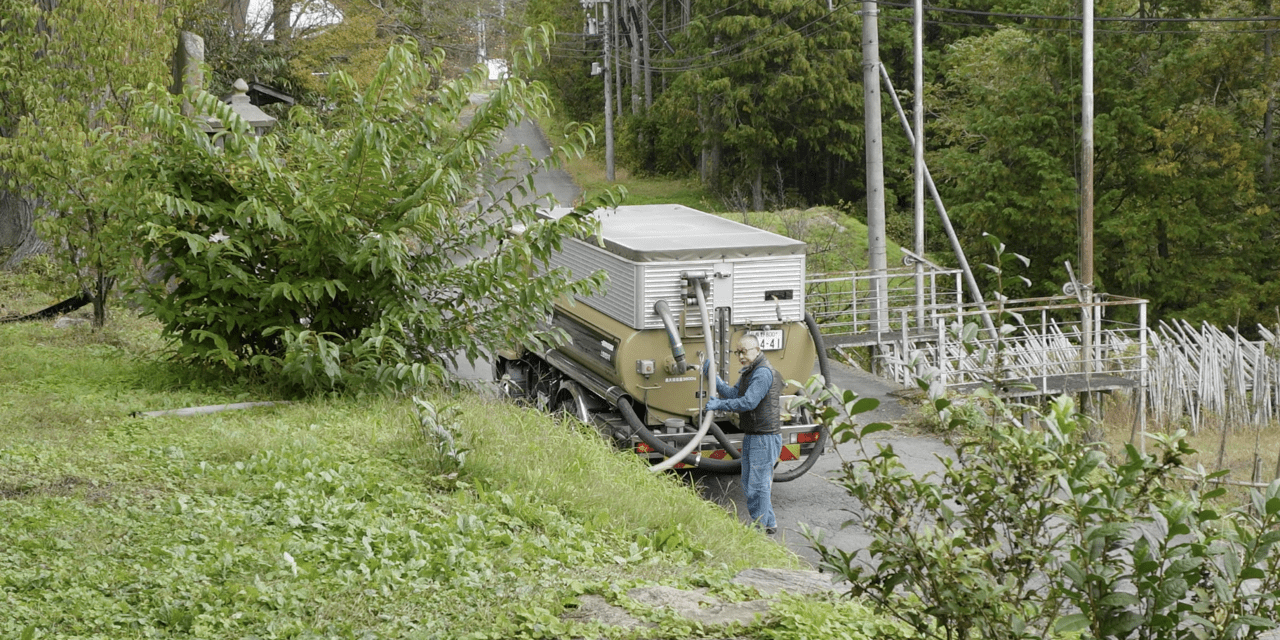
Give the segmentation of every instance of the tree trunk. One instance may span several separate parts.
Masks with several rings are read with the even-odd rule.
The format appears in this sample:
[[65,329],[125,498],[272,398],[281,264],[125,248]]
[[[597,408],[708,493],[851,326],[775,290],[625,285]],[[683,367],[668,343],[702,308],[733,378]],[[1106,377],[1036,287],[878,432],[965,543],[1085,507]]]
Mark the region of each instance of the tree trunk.
[[[611,35],[613,39],[613,50],[619,54],[614,57],[615,72],[614,76],[616,97],[615,107],[616,111],[616,117],[620,118],[624,117],[623,96],[623,76],[621,63],[622,57],[621,52],[622,28],[611,29]],[[621,10],[623,5],[621,0],[614,0],[614,24],[618,23],[622,18]]]
[[[661,33],[665,34],[669,32],[668,13],[668,3],[664,0],[662,6],[662,18]],[[665,93],[667,89],[666,78],[666,73],[664,71],[659,74],[661,91]]]
[[92,327],[94,331],[100,330],[105,325],[107,305],[107,298],[114,284],[114,278],[107,277],[100,268],[96,278],[95,288],[92,298],[93,309],[94,315],[92,323]]
[[764,202],[762,180],[763,170],[761,165],[757,164],[752,180],[751,186],[752,196],[752,207],[754,211],[763,211],[765,208]]
[[285,43],[289,40],[291,33],[291,15],[293,4],[292,0],[273,0],[271,21],[273,29],[273,36],[276,44],[281,45]]
[[697,99],[697,114],[701,138],[701,151],[699,164],[700,184],[704,186],[709,186],[714,178],[715,173],[716,153],[714,147],[716,141],[711,118],[708,114],[708,109],[705,96],[699,95]]
[[641,55],[640,29],[638,23],[638,12],[635,0],[630,0],[628,4],[629,30],[631,37],[630,53],[631,57],[631,76],[630,80],[631,96],[631,112],[633,116],[639,115],[643,97],[641,93],[643,86],[640,67]]
[[[1273,122],[1275,107],[1275,98],[1276,88],[1274,83],[1268,83],[1268,98],[1264,116],[1263,135],[1264,153],[1263,162],[1264,184],[1269,193],[1272,184],[1273,168],[1273,138],[1274,132]],[[1270,71],[1272,59],[1274,30],[1268,30],[1264,37],[1264,69]],[[1267,2],[1267,14],[1270,14],[1272,2]]]
[[12,248],[12,252],[0,267],[7,270],[15,269],[26,258],[47,252],[50,248],[36,234],[34,223],[35,217],[35,203],[15,193],[0,189],[0,250]]
[[247,21],[250,2],[249,0],[224,0],[223,7],[228,11],[230,25],[232,32],[236,35],[241,35],[245,34],[249,25]]

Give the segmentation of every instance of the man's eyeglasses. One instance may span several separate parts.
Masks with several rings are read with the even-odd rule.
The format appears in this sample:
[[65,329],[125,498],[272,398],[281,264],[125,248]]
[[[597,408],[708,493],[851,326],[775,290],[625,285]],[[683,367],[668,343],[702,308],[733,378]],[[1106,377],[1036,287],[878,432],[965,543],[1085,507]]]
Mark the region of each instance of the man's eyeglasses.
[[741,348],[734,350],[733,354],[741,356],[746,354],[746,350]]

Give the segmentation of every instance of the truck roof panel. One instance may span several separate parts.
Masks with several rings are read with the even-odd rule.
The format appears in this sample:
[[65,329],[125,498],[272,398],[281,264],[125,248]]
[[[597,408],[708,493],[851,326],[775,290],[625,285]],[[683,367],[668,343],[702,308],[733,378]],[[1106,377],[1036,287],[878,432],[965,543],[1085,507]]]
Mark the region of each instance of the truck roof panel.
[[[599,209],[593,215],[599,220],[604,247],[612,253],[636,262],[679,261],[804,254],[807,245],[803,242],[678,204],[620,206],[615,209]],[[573,210],[566,207],[558,207],[541,213],[550,218],[558,218]]]

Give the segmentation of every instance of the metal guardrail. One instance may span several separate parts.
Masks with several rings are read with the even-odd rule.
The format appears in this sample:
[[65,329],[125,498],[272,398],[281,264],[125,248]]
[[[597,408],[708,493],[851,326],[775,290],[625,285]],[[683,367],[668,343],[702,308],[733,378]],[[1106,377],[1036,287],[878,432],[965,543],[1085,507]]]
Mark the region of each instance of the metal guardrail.
[[[820,273],[810,275],[806,280],[806,307],[823,329],[824,335],[847,336],[901,330],[904,325],[920,329],[933,328],[948,317],[953,317],[963,309],[962,271],[955,269],[946,269],[925,263],[925,268],[918,274],[913,266],[888,269],[883,277],[866,272]],[[888,303],[888,311],[882,319],[876,312],[876,292],[882,284]],[[917,299],[916,284],[919,279],[924,300]]]
[[[910,267],[889,270],[883,275],[861,272],[815,274],[807,280],[807,310],[815,317],[830,344],[876,346],[876,365],[881,374],[907,386],[915,386],[914,379],[931,370],[947,388],[963,390],[991,383],[1009,396],[1038,395],[1147,386],[1150,337],[1146,326],[1146,300],[1099,294],[1088,304],[1068,295],[987,303],[985,309],[963,301],[961,270],[941,268],[924,261],[925,269]],[[1010,328],[998,339],[983,326],[982,314],[988,313]],[[883,317],[875,311],[878,286],[885,290],[888,308]],[[960,337],[967,324],[973,324],[967,344]]]
[[[915,386],[914,379],[930,369],[946,387],[964,391],[988,383],[1007,396],[1025,396],[1146,387],[1149,364],[1149,334],[1146,325],[1146,300],[1099,294],[1091,304],[1066,296],[1006,301],[989,306],[1006,332],[997,338],[979,327],[981,311],[970,305],[935,328],[935,335],[927,339],[907,333],[904,339],[881,343],[878,359],[883,374],[907,386]],[[971,325],[968,341],[961,339],[967,325]],[[1085,340],[1086,330],[1092,338]]]

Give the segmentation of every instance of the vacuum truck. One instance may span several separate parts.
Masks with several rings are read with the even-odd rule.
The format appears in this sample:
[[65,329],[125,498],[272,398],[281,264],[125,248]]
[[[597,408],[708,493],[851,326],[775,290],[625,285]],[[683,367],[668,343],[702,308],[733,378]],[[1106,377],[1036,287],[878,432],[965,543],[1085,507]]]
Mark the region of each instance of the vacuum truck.
[[[599,237],[566,240],[549,265],[581,278],[602,270],[607,276],[606,288],[597,294],[558,300],[548,323],[566,338],[560,346],[535,352],[520,348],[500,351],[494,361],[494,377],[508,396],[590,423],[619,446],[656,461],[678,456],[666,465],[737,474],[742,438],[737,414],[708,415],[703,408],[716,389],[701,373],[704,360],[730,384],[737,384],[738,362],[730,356],[743,334],[754,334],[773,368],[786,380],[806,381],[818,366],[828,380],[825,350],[815,321],[805,314],[805,243],[681,205],[628,205],[597,211]],[[796,389],[788,384],[782,397],[783,445],[774,481],[787,481],[805,473],[825,448],[829,434],[802,409],[791,409]],[[568,207],[543,211],[542,215],[554,218],[569,213]]]

